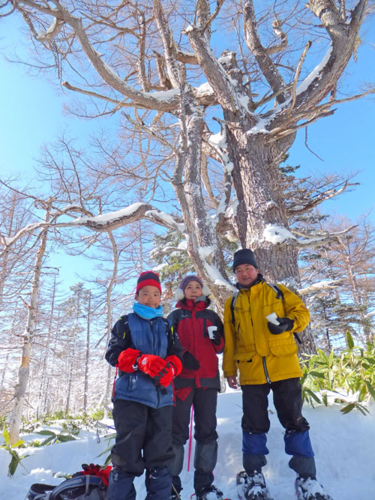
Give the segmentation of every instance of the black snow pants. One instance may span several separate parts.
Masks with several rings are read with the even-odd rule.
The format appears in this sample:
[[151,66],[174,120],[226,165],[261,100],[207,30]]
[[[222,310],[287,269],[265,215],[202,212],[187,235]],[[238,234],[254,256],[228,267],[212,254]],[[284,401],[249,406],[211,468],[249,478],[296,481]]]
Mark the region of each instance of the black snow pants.
[[169,467],[174,458],[172,446],[172,419],[173,405],[155,409],[137,402],[122,400],[114,400],[113,417],[117,434],[115,445],[112,450],[112,462],[114,466],[114,473],[109,489],[109,499],[111,491],[111,483],[115,491],[117,485],[117,489],[129,489],[129,500],[133,499],[135,491],[132,485],[135,476],[141,476],[146,468],[146,487],[148,492],[147,499],[164,500],[169,496],[172,481]]
[[173,485],[176,490],[180,492],[182,488],[181,481],[179,476],[183,468],[184,454],[184,446],[189,438],[189,428],[191,409],[192,404],[194,407],[194,418],[195,428],[194,437],[196,441],[194,460],[194,487],[197,495],[201,494],[207,490],[212,485],[214,477],[213,473],[217,460],[217,452],[218,448],[217,441],[218,436],[216,431],[217,423],[216,415],[217,399],[217,388],[192,388],[191,392],[183,401],[176,396],[176,405],[173,411],[172,437],[173,447],[175,454],[175,458],[171,469]]

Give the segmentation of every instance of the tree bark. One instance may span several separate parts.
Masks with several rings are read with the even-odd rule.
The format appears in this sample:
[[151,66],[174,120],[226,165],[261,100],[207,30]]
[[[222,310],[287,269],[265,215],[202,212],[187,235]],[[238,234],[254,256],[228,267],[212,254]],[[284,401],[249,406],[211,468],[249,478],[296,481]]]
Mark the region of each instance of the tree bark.
[[[28,306],[28,311],[27,320],[23,334],[24,342],[22,350],[21,361],[18,374],[18,383],[15,389],[14,403],[9,426],[10,444],[13,444],[19,440],[19,436],[22,414],[25,398],[26,389],[29,381],[31,352],[32,344],[35,333],[40,280],[42,271],[42,262],[45,254],[48,234],[48,230],[44,228],[41,232],[39,245],[35,260],[30,298],[30,302]],[[48,222],[50,217],[50,213],[47,209],[44,222]]]

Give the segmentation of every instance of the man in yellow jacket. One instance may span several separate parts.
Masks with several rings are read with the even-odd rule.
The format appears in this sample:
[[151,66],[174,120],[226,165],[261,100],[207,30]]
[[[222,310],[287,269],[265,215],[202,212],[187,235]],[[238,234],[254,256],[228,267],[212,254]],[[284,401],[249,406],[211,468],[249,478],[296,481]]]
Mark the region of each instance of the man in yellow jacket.
[[237,374],[239,370],[243,401],[242,429],[243,433],[243,464],[245,471],[238,476],[238,483],[243,485],[243,498],[250,500],[270,499],[261,470],[267,462],[265,457],[269,452],[266,445],[270,422],[268,416],[268,394],[272,389],[275,407],[280,421],[286,430],[284,438],[286,454],[292,455],[289,465],[298,475],[296,482],[297,491],[301,499],[330,499],[316,479],[316,471],[314,455],[309,436],[309,424],[302,414],[302,398],[300,380],[302,373],[299,363],[294,333],[302,331],[307,327],[310,317],[309,311],[298,296],[282,285],[275,286],[267,283],[259,272],[253,252],[248,249],[240,249],[234,255],[233,270],[236,276],[238,292],[226,301],[224,315],[225,345],[223,363],[223,371],[231,388],[238,389]]

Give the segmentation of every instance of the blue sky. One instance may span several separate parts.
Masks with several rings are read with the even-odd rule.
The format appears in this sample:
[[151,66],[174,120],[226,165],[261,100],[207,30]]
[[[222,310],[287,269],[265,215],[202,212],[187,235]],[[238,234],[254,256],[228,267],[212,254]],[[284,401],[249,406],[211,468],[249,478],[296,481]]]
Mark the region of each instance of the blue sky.
[[[63,91],[41,76],[31,77],[24,66],[17,64],[10,64],[0,56],[0,108],[1,112],[0,133],[0,176],[4,178],[4,173],[21,173],[23,178],[32,178],[32,168],[42,146],[54,141],[62,131],[68,130],[71,137],[78,137],[83,141],[96,131],[109,126],[114,127],[113,120],[107,117],[90,121],[79,119],[63,113],[63,104],[70,102],[73,97],[71,92]],[[354,191],[324,204],[323,209],[327,212],[334,212],[346,215],[354,220],[375,206],[375,160],[374,150],[375,142],[374,123],[375,97],[370,97],[361,100],[340,105],[333,117],[322,119],[308,128],[308,146],[325,161],[320,160],[305,147],[305,131],[299,131],[296,142],[291,149],[288,161],[290,165],[301,165],[300,173],[303,177],[315,173],[330,172],[346,172],[361,171],[355,181],[362,183]],[[342,81],[342,91],[349,95],[361,92],[365,83],[375,82],[375,18],[366,24],[358,54],[358,63],[351,62]],[[16,19],[12,16],[1,21],[1,31],[0,48],[1,54],[9,54],[15,48],[23,57],[27,53],[20,42],[23,37],[20,33]],[[370,217],[375,223],[375,212]]]

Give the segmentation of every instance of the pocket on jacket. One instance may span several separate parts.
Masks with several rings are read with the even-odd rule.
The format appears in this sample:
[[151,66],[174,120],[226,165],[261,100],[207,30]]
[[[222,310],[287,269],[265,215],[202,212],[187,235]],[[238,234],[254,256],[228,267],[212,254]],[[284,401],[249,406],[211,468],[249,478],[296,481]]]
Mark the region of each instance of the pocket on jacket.
[[298,353],[298,348],[296,343],[294,337],[291,337],[289,333],[287,338],[281,338],[273,340],[269,340],[269,347],[272,354],[278,357],[289,356]]
[[235,361],[248,361],[252,359],[256,354],[255,344],[248,344],[250,345],[237,347],[234,357]]

